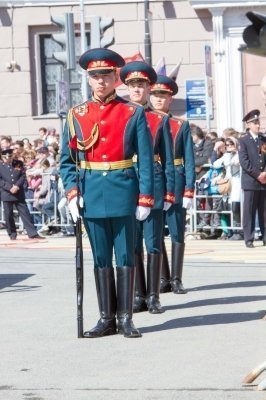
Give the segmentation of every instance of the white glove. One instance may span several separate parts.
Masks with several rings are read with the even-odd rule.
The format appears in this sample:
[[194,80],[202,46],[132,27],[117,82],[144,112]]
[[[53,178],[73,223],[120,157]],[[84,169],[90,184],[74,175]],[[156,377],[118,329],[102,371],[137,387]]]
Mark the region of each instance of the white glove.
[[[77,202],[77,197],[76,195],[68,204],[68,205],[72,218],[74,222],[75,223],[80,216],[78,207]],[[79,204],[80,208],[83,208],[84,202],[83,198],[81,197],[79,197]]]
[[167,202],[165,200],[163,210],[166,211],[170,210],[168,209],[173,205],[171,204],[173,203]]
[[150,213],[151,212],[151,208],[150,207],[138,206],[137,205],[135,216],[136,214],[136,219],[140,221],[142,221],[146,219]]
[[184,208],[188,210],[192,208],[193,206],[193,200],[192,198],[184,197],[183,198],[183,208]]

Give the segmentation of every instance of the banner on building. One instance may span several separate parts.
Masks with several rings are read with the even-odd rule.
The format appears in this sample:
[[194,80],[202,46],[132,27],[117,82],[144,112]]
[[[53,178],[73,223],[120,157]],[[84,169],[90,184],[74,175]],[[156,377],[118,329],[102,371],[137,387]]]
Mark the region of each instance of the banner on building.
[[[186,80],[186,99],[187,119],[206,119],[206,97],[205,80]],[[209,114],[212,119],[212,107],[210,102],[210,106]]]

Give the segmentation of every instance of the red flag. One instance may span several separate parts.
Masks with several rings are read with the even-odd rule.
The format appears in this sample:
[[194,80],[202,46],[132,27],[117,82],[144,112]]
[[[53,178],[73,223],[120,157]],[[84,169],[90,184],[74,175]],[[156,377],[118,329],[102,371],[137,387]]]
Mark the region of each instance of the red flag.
[[[133,61],[145,61],[141,53],[139,52],[131,56],[127,57],[123,57],[125,61],[126,64]],[[116,88],[124,83],[119,78],[116,84]],[[118,76],[120,75],[120,69],[122,68],[117,68]]]

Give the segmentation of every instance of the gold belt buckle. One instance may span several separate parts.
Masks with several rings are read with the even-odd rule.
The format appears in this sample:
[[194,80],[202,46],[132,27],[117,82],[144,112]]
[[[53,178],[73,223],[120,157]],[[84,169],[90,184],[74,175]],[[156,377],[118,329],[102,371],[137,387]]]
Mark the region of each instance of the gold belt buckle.
[[111,164],[108,162],[104,162],[103,167],[104,170],[110,170],[111,168]]

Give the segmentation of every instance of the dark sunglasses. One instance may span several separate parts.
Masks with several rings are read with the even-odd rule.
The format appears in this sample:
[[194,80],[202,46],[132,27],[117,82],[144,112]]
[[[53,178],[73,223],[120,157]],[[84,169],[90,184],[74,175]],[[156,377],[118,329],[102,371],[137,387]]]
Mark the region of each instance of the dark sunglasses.
[[0,157],[4,158],[11,158],[12,156],[12,154],[5,154]]

